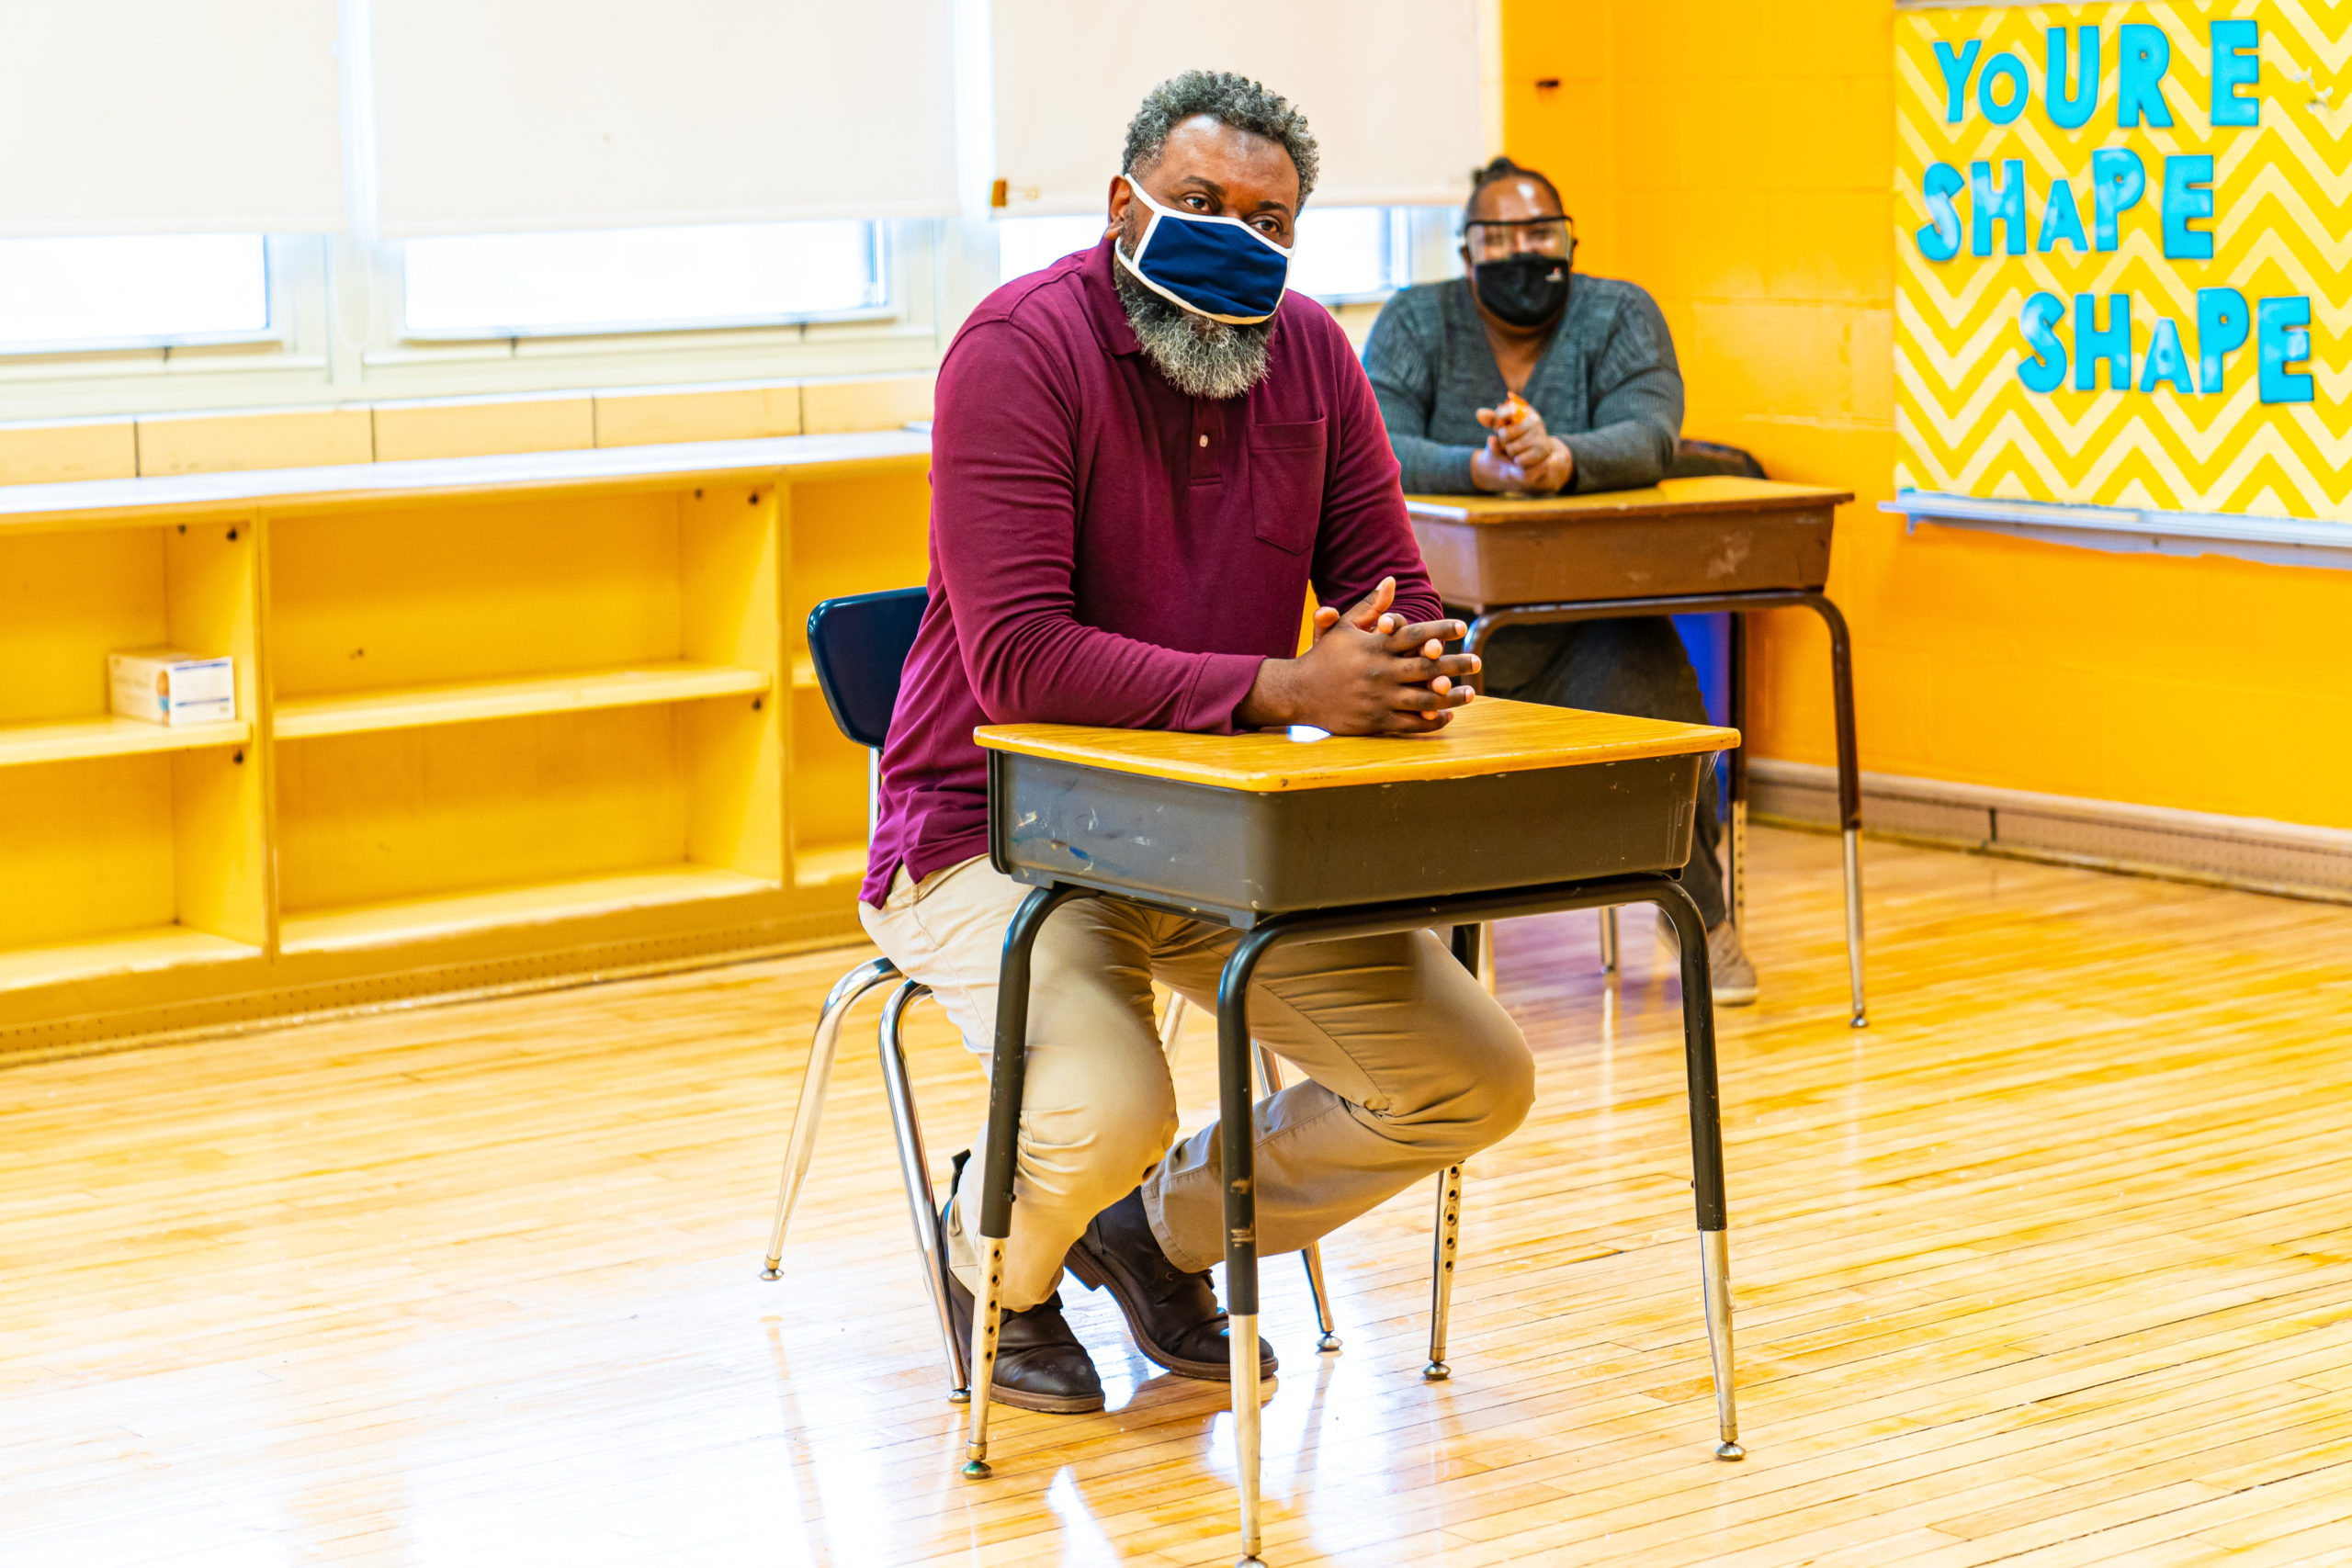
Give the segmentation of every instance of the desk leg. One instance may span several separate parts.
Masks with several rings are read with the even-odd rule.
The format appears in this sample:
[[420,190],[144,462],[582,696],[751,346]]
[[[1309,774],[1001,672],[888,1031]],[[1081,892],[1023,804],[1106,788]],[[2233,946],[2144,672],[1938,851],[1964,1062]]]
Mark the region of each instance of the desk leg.
[[1431,1320],[1430,1356],[1422,1374],[1426,1382],[1436,1382],[1450,1379],[1450,1369],[1445,1360],[1450,1320],[1450,1305],[1458,1247],[1459,1222],[1462,1196],[1462,1167],[1456,1164],[1446,1168],[1439,1179],[1433,1258]]
[[1726,754],[1724,766],[1728,823],[1728,842],[1724,858],[1726,909],[1735,929],[1745,936],[1746,856],[1747,830],[1747,623],[1746,613],[1734,612],[1730,617],[1727,717],[1730,728],[1741,731],[1742,744]]
[[1727,1230],[1713,1008],[1703,921],[1688,893],[1676,885],[1655,898],[1659,909],[1676,927],[1679,939],[1686,1043],[1686,1065],[1698,1230],[1702,1246],[1702,1297],[1718,1409],[1719,1442],[1715,1457],[1728,1461],[1745,1457],[1737,1438],[1734,1387],[1733,1335],[1728,1275]]
[[1862,962],[1863,923],[1859,852],[1860,818],[1859,763],[1854,709],[1850,637],[1842,614],[1825,597],[1815,593],[1804,600],[1823,619],[1830,634],[1838,763],[1838,800],[1843,858],[1851,1008],[1850,1027],[1868,1027]]
[[1051,910],[1083,890],[1057,886],[1032,890],[1010,921],[1003,952],[992,1063],[980,1229],[985,1282],[975,1305],[967,1362],[970,1397],[965,1477],[987,1477],[987,1435],[1001,1306],[1002,1271],[1016,1171],[1025,1062],[1025,1042],[1032,953],[1035,937]]
[[1220,977],[1218,1006],[1221,1174],[1223,1178],[1230,1383],[1236,1442],[1242,1551],[1236,1568],[1264,1568],[1261,1560],[1260,1495],[1261,1439],[1261,1386],[1259,1377],[1259,1302],[1255,1215],[1251,1042],[1246,998],[1257,964],[1280,934],[1277,929],[1261,925],[1244,936],[1228,958]]
[[1600,927],[1600,953],[1603,974],[1613,976],[1620,972],[1619,928],[1616,907],[1603,907],[1597,912]]

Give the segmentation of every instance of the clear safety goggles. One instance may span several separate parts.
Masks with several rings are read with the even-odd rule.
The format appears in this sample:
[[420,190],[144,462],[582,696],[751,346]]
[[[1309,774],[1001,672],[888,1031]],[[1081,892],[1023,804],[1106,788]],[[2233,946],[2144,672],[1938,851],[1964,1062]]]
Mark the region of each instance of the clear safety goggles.
[[1528,254],[1550,256],[1567,256],[1576,243],[1574,220],[1569,217],[1510,220],[1476,220],[1464,226],[1464,243],[1474,262],[1506,258],[1514,254]]

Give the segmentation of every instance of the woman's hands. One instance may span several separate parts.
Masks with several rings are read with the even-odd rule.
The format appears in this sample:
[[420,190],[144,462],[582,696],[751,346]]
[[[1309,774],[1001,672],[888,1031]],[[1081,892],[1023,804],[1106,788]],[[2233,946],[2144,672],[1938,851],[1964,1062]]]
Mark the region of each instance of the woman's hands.
[[1475,410],[1478,422],[1490,432],[1486,446],[1472,456],[1472,482],[1481,490],[1501,493],[1552,494],[1565,489],[1574,477],[1575,456],[1565,441],[1549,434],[1539,414],[1522,402],[1516,408]]
[[1464,636],[1464,625],[1452,619],[1409,625],[1391,611],[1396,583],[1389,577],[1343,616],[1337,609],[1323,607],[1315,612],[1316,639],[1308,651],[1294,660],[1268,660],[1261,666],[1256,682],[1235,715],[1238,728],[1257,728],[1305,724],[1336,734],[1415,734],[1434,731],[1449,722],[1452,709],[1468,704],[1473,692],[1463,681],[1481,667],[1476,655],[1444,655],[1442,644]]

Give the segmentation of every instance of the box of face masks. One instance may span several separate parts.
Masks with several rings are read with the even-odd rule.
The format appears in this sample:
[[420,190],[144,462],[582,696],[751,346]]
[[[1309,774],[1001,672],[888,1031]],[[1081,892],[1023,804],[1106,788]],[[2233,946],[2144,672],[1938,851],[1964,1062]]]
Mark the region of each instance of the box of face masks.
[[112,712],[119,716],[171,726],[228,721],[235,717],[232,660],[227,657],[206,658],[171,649],[113,653],[108,657]]

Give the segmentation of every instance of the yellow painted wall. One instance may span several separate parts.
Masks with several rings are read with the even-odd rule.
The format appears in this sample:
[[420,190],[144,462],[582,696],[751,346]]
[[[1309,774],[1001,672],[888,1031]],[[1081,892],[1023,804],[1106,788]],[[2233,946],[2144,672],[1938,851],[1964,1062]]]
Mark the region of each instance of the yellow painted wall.
[[[1914,538],[1875,505],[1893,494],[1894,106],[1892,9],[1884,0],[1813,0],[1781,6],[1713,0],[1503,0],[1505,141],[1513,156],[1553,173],[1580,226],[1582,270],[1636,280],[1656,295],[1672,325],[1690,392],[1686,434],[1747,446],[1775,477],[1849,487],[1859,502],[1841,512],[1830,589],[1855,630],[1860,735],[1864,767],[1894,773],[2352,828],[2352,572],[2110,555],[1924,525]],[[1809,615],[1776,614],[1758,630],[1750,731],[1757,755],[1832,761],[1826,639]]]

